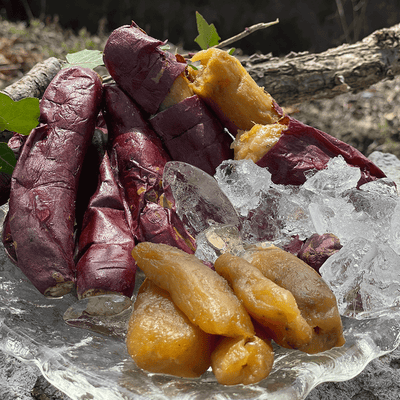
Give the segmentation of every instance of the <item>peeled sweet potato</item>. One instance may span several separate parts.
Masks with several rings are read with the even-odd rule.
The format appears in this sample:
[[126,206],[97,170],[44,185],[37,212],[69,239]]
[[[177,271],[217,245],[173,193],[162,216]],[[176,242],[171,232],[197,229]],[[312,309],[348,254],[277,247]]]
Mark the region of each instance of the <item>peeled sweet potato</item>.
[[198,326],[207,333],[234,337],[238,336],[249,337],[254,336],[254,328],[249,315],[224,279],[194,256],[174,247],[163,244],[157,244],[143,241],[134,247],[132,254],[138,266],[145,274],[151,280],[158,286],[167,291],[178,308],[183,311],[192,323]]
[[290,291],[280,286],[265,276],[254,266],[243,258],[227,253],[223,253],[214,263],[215,270],[229,282],[232,287],[234,292],[251,316],[263,326],[267,331],[269,336],[277,343],[284,347],[299,349],[309,343],[312,336],[312,332],[311,328],[302,315],[297,304],[296,300]]
[[289,291],[295,299],[302,316],[311,328],[312,336],[310,341],[297,348],[308,353],[316,353],[327,350],[333,347],[341,347],[344,343],[343,330],[335,296],[317,272],[307,264],[294,255],[274,246],[267,247],[255,246],[244,253],[243,257],[261,272],[261,274],[272,281],[277,285]]
[[233,337],[225,337],[221,339],[216,348],[211,355],[211,364],[213,372],[218,382],[225,385],[232,385],[243,384],[245,385],[257,383],[268,376],[272,369],[274,358],[273,348],[270,340],[265,341],[255,335],[253,338]]
[[106,66],[110,74],[120,87],[148,114],[155,114],[168,93],[170,88],[176,79],[186,68],[186,62],[180,62],[170,53],[161,49],[160,46],[165,43],[148,35],[133,22],[129,25],[122,26],[113,31],[109,37],[104,48],[103,59]]
[[206,333],[197,326],[190,322],[186,315],[175,305],[168,292],[160,288],[147,278],[140,288],[134,306],[134,310],[129,320],[126,341],[128,352],[139,368],[155,373],[163,373],[183,377],[193,378],[201,376],[211,364],[211,353],[214,341],[214,336]]
[[61,296],[71,290],[75,283],[74,244],[75,200],[82,163],[93,134],[102,99],[102,83],[97,73],[89,69],[78,67],[71,67],[60,71],[48,86],[40,103],[40,125],[30,133],[23,147],[12,177],[10,201],[10,228],[16,251],[18,266],[32,282],[40,292],[48,296]]

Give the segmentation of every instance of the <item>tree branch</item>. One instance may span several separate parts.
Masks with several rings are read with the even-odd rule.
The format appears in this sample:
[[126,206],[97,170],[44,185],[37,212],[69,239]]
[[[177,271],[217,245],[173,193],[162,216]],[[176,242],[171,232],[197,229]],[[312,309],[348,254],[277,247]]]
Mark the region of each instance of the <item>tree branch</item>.
[[400,23],[390,28],[381,29],[376,31],[361,41],[353,44],[345,44],[318,54],[302,53],[292,53],[282,58],[277,58],[270,55],[254,55],[240,59],[242,63],[256,82],[272,95],[279,105],[286,106],[314,99],[331,98],[344,93],[357,93],[384,79],[389,79],[400,74],[400,56],[399,52],[400,36]]

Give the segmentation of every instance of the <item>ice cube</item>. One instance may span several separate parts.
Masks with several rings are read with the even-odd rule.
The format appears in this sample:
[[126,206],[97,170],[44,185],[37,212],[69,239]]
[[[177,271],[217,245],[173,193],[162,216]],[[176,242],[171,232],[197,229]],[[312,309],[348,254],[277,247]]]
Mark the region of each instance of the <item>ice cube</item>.
[[226,160],[218,167],[214,176],[221,189],[226,195],[240,214],[244,217],[248,216],[249,211],[254,209],[260,204],[263,197],[263,193],[268,192],[271,184],[271,175],[267,169],[259,167],[252,160]]
[[343,248],[326,260],[320,269],[321,276],[331,288],[337,299],[339,310],[342,315],[354,316],[363,311],[371,312],[395,306],[400,306],[400,256],[386,243],[379,243],[370,241],[364,238],[355,238],[347,243]]
[[199,234],[196,238],[196,257],[204,261],[212,263],[222,254],[229,251],[231,254],[238,255],[244,251],[243,242],[238,229],[236,226],[229,225],[215,224]]
[[239,219],[235,209],[227,197],[219,187],[217,182],[212,176],[201,170],[187,163],[175,161],[167,162],[163,174],[163,183],[164,189],[171,192],[175,201],[175,205],[178,215],[189,231],[194,237],[214,223],[228,224],[233,225],[239,225]]
[[370,154],[368,158],[373,162],[392,180],[396,183],[399,188],[400,186],[400,161],[396,155],[389,153],[384,153],[379,151],[375,151]]
[[361,172],[359,168],[347,165],[343,157],[339,155],[329,161],[325,169],[318,171],[313,175],[308,177],[305,183],[303,184],[303,188],[317,194],[333,196],[338,196],[347,190],[356,187],[358,182],[361,177]]

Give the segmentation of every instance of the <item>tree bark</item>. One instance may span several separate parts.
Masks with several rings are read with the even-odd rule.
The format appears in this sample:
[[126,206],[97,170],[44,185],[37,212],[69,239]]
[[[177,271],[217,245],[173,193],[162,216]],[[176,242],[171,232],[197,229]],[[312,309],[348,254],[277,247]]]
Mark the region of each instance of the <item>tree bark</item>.
[[35,97],[40,98],[51,81],[60,70],[62,66],[61,62],[56,57],[51,57],[37,64],[26,74],[18,81],[6,87],[3,92],[12,98],[15,102],[27,97]]
[[282,58],[277,58],[270,55],[254,55],[242,59],[242,63],[256,82],[272,95],[278,104],[282,106],[287,106],[314,99],[331,98],[344,93],[357,93],[384,79],[390,79],[400,74],[400,56],[399,52],[400,32],[400,24],[392,27],[378,30],[355,44],[345,44],[318,54],[302,53],[292,53]]

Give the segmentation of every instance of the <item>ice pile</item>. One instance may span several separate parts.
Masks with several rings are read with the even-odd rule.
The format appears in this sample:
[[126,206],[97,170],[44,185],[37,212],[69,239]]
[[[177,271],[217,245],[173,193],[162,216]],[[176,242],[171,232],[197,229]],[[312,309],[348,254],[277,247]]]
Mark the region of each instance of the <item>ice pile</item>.
[[361,311],[372,311],[386,307],[400,306],[400,197],[393,179],[387,178],[367,183],[357,188],[361,170],[348,164],[339,156],[330,161],[325,169],[320,171],[309,171],[306,182],[301,186],[287,186],[274,184],[267,169],[259,167],[250,160],[226,160],[218,168],[214,177],[219,187],[233,205],[239,217],[239,225],[222,228],[219,224],[212,224],[196,237],[198,249],[196,255],[208,261],[214,261],[219,254],[227,249],[239,253],[243,244],[268,241],[280,245],[287,243],[296,236],[303,241],[314,233],[332,233],[338,237],[343,246],[341,250],[325,262],[320,271],[323,277],[332,288],[338,300],[340,312],[347,315],[354,315]]

